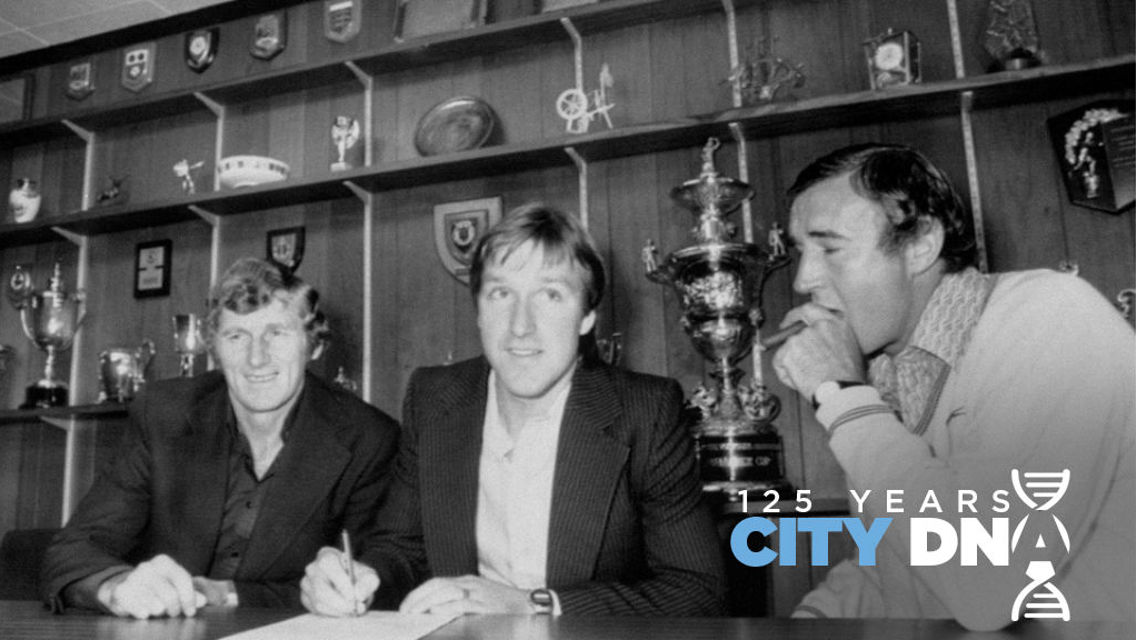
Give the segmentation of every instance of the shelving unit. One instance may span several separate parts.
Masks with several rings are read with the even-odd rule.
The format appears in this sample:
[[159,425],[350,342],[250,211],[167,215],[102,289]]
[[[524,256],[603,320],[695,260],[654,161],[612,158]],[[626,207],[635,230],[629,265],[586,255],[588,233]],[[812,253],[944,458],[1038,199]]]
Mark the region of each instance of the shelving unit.
[[[0,248],[57,240],[56,227],[88,236],[194,220],[193,205],[218,215],[233,215],[280,206],[350,197],[354,193],[345,183],[353,183],[373,192],[450,180],[471,174],[488,175],[512,170],[519,165],[535,168],[573,163],[565,149],[571,147],[589,162],[696,146],[710,136],[731,137],[730,125],[736,123],[747,138],[755,139],[855,125],[871,124],[902,118],[920,118],[957,112],[964,92],[973,94],[973,109],[1050,96],[1057,92],[1072,94],[1126,86],[1136,69],[1136,55],[1130,54],[1091,62],[1004,72],[879,91],[870,91],[738,108],[671,121],[639,125],[539,141],[496,146],[438,156],[397,161],[308,178],[127,205],[100,207],[23,224],[0,224]],[[114,109],[68,119],[95,129],[118,120],[126,110]],[[194,96],[177,96],[178,112],[201,106]],[[28,130],[45,131],[48,123],[35,123]],[[59,121],[55,133],[70,132]],[[159,104],[174,105],[174,98]]]

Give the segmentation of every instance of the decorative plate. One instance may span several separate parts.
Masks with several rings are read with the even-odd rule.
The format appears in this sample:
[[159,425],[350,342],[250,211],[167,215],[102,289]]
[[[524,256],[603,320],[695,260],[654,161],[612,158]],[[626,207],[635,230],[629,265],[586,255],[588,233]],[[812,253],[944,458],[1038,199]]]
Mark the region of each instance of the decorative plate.
[[258,185],[265,183],[283,180],[288,177],[290,169],[288,164],[272,158],[252,155],[237,155],[223,158],[217,166],[222,188],[233,188]]
[[478,98],[466,96],[461,96],[446,100],[434,106],[422,117],[417,126],[414,139],[415,148],[423,156],[430,156],[445,153],[479,148],[489,140],[497,125],[497,118],[491,107],[484,101]]

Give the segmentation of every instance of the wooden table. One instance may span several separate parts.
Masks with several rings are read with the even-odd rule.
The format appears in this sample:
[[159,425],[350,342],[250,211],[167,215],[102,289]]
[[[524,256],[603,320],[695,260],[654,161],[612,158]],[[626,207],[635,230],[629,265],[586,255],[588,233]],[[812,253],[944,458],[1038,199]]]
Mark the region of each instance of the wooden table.
[[[890,640],[1008,640],[1018,638],[1033,640],[1129,640],[1133,635],[1120,624],[1076,622],[1066,623],[1029,624],[998,633],[968,633],[953,622],[904,620],[799,620],[764,618],[712,618],[690,619],[593,617],[583,618],[496,616],[467,616],[453,621],[427,637],[432,640],[776,640],[830,640],[853,639]],[[88,614],[53,615],[35,601],[0,601],[0,637],[4,640],[213,640],[297,615],[295,611],[260,609],[204,609],[197,617],[140,621]]]

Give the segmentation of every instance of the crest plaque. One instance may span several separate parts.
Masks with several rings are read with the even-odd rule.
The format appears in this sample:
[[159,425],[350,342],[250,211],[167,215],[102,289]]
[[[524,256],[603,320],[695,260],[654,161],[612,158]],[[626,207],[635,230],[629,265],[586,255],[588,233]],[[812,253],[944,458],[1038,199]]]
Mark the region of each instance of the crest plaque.
[[469,285],[469,270],[475,248],[485,232],[501,218],[502,197],[495,197],[441,204],[434,207],[435,246],[440,259],[447,271],[464,284]]
[[197,30],[186,34],[184,52],[186,64],[192,70],[198,73],[204,72],[214,62],[219,44],[219,28],[214,27],[209,29]]
[[156,55],[156,45],[152,41],[126,49],[124,53],[121,83],[127,89],[134,92],[138,92],[145,88],[153,81]]
[[253,57],[266,60],[271,59],[285,49],[287,42],[287,15],[284,11],[260,16],[254,25],[252,42],[250,46],[250,52]]
[[93,63],[89,60],[78,64],[70,65],[66,90],[67,97],[76,100],[83,100],[94,92],[93,75]]
[[325,36],[330,40],[343,43],[351,40],[359,33],[361,21],[361,0],[324,0],[324,14]]
[[292,227],[284,229],[269,231],[266,238],[267,259],[279,267],[288,274],[292,274],[300,265],[304,256],[305,238],[305,227]]

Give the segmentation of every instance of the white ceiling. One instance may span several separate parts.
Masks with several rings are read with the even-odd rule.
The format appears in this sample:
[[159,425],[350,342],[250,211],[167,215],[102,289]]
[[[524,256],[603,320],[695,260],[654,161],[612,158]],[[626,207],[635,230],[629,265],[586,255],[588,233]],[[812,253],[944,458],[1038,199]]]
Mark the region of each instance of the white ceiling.
[[213,5],[221,4],[231,0],[0,0],[0,59],[9,56],[151,21]]

